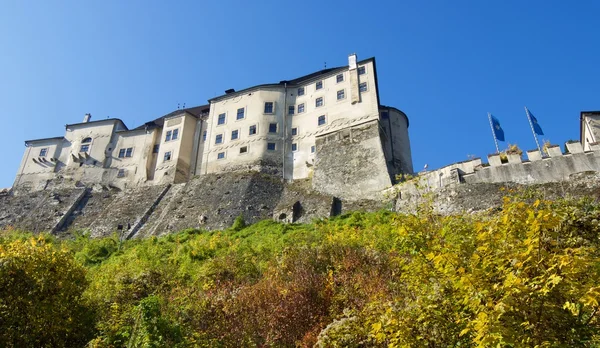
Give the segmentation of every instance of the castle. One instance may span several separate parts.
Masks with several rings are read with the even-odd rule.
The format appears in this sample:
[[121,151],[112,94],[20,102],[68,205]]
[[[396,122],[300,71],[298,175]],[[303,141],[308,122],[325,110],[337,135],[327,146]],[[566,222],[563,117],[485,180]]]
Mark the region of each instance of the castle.
[[312,177],[316,189],[325,193],[352,196],[357,189],[362,193],[377,192],[392,185],[396,174],[413,172],[407,116],[397,108],[382,105],[379,100],[375,57],[359,61],[354,53],[348,57],[348,66],[324,69],[296,79],[254,86],[238,91],[229,88],[223,95],[210,99],[208,105],[180,109],[130,130],[122,120],[114,118],[94,120],[87,113],[81,123],[66,124],[64,136],[25,141],[26,149],[13,186],[14,191],[42,191],[50,182],[64,181],[86,186],[97,184],[120,188],[188,182],[193,176],[234,171],[259,171],[277,175],[288,181]]

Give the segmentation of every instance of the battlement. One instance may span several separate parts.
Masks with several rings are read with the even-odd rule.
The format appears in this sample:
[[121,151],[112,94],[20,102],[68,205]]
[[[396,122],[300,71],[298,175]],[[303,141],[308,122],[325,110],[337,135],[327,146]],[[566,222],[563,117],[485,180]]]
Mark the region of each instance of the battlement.
[[418,190],[436,190],[451,185],[465,183],[500,183],[539,184],[566,181],[574,174],[585,172],[600,172],[600,143],[590,144],[590,151],[584,151],[581,142],[569,142],[565,144],[566,152],[562,151],[559,145],[548,147],[546,157],[537,149],[526,151],[527,160],[517,154],[507,154],[505,162],[502,160],[500,154],[489,154],[486,164],[479,158],[453,164],[434,170],[420,173],[415,179],[398,184],[391,189],[392,193],[397,191],[400,195],[413,194]]

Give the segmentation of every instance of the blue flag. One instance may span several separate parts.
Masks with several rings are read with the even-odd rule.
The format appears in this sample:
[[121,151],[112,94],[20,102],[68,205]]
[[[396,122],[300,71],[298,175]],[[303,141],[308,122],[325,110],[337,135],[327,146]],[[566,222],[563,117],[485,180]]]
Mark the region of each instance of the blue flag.
[[504,141],[505,141],[504,132],[501,126],[499,121],[495,116],[491,115],[491,121],[494,134],[497,140]]
[[527,109],[527,112],[528,116],[530,119],[534,132],[539,135],[544,135],[543,131],[537,120],[533,114]]

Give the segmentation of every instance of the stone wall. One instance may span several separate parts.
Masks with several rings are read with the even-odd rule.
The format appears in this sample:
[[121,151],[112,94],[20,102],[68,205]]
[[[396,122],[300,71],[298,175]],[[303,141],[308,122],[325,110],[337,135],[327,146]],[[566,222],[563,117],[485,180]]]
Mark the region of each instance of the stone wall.
[[313,188],[318,191],[348,200],[354,200],[377,197],[382,190],[391,186],[392,182],[388,170],[382,146],[378,121],[374,121],[317,137],[316,144],[317,153],[313,181]]
[[[398,196],[397,210],[403,211],[402,205],[406,205],[408,210],[412,209],[417,202],[422,202],[425,195],[430,200],[432,193],[435,205],[443,212],[453,212],[465,208],[478,210],[482,207],[495,206],[502,194],[496,196],[497,188],[509,185],[535,185],[557,183],[546,187],[565,187],[576,184],[593,189],[595,184],[594,180],[596,173],[600,173],[600,148],[595,148],[591,151],[584,152],[580,143],[568,143],[564,145],[568,151],[562,152],[559,146],[555,146],[548,149],[548,155],[543,157],[538,150],[526,151],[528,160],[523,160],[519,154],[508,154],[506,163],[500,159],[500,155],[494,154],[488,156],[488,163],[482,163],[481,159],[475,159],[450,165],[436,170],[420,173],[416,178],[397,185],[385,192],[389,196]],[[469,205],[462,205],[461,200],[474,202]],[[490,190],[490,196],[486,196],[485,190]],[[447,207],[444,202],[453,202]],[[480,189],[484,188],[479,195]]]

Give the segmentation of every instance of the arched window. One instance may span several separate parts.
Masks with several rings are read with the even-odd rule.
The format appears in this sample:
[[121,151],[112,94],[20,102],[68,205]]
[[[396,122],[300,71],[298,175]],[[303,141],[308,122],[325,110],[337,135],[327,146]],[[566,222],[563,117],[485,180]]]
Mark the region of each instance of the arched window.
[[79,152],[89,152],[90,148],[90,143],[92,142],[92,138],[91,137],[87,137],[83,139],[81,143],[82,144],[80,148]]

